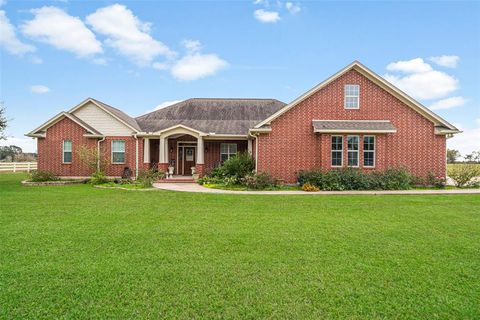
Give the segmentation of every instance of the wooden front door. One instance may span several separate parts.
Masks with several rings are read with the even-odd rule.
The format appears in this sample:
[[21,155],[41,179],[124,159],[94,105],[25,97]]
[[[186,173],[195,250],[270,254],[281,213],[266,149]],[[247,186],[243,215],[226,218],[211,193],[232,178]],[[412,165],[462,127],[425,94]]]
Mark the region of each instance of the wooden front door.
[[181,149],[183,149],[182,160],[182,175],[190,175],[192,174],[191,169],[191,167],[195,166],[196,162],[196,154],[195,149],[197,148],[193,147],[186,146]]

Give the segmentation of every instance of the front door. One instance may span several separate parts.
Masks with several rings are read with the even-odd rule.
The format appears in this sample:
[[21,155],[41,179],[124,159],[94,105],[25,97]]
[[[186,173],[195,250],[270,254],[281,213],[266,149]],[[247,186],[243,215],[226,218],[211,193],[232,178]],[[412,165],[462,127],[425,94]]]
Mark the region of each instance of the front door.
[[194,167],[196,162],[196,158],[195,147],[190,147],[186,146],[182,148],[183,150],[183,155],[182,160],[183,158],[182,169],[182,175],[190,175],[192,174],[191,169],[191,167]]

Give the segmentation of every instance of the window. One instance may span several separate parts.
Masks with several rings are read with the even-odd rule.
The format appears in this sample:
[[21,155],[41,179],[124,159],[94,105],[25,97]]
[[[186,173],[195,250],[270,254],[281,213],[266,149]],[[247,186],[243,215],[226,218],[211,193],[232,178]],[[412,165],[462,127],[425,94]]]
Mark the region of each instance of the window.
[[64,140],[63,143],[63,163],[72,163],[72,141],[70,140]]
[[332,136],[331,139],[331,163],[332,167],[341,167],[343,162],[343,137],[341,136]]
[[220,159],[222,163],[231,157],[236,155],[237,153],[237,144],[233,143],[222,143],[220,149]]
[[375,167],[375,136],[364,136],[363,139],[363,163],[364,167]]
[[348,166],[353,167],[358,167],[359,165],[359,136],[347,136],[347,154]]
[[344,107],[347,109],[359,109],[359,85],[345,85],[344,92],[345,99],[344,103]]
[[123,140],[113,140],[112,143],[112,163],[117,164],[121,164],[125,163],[125,141]]

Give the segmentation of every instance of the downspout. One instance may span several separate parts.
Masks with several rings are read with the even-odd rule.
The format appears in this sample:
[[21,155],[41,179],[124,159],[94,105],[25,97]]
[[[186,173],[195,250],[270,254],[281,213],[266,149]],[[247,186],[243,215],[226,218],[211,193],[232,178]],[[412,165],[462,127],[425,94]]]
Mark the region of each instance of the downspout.
[[136,141],[136,162],[135,175],[135,179],[139,178],[138,177],[139,161],[139,155],[138,157],[139,147],[137,133],[136,133],[133,135]]
[[100,143],[104,141],[106,138],[107,137],[103,137],[103,138],[97,141],[97,150],[98,154],[97,165],[97,171],[100,171],[100,163],[101,159],[100,161],[101,156],[100,147]]
[[255,173],[259,172],[258,171],[258,134],[256,134],[255,137],[255,159],[256,157],[255,162]]

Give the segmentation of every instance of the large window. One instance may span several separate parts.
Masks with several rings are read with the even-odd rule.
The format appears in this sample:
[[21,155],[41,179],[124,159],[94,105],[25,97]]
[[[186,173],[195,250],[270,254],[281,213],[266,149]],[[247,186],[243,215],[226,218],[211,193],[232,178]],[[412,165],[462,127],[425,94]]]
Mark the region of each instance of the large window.
[[347,136],[347,152],[348,166],[353,167],[358,167],[359,165],[359,136]]
[[341,136],[332,136],[331,139],[331,163],[332,167],[341,167],[343,162],[343,137]]
[[112,143],[112,163],[117,164],[121,164],[125,163],[125,141],[123,140],[113,140]]
[[233,143],[222,143],[220,147],[220,159],[222,163],[231,157],[236,155],[237,153],[237,144]]
[[375,167],[375,137],[373,136],[364,136],[363,139],[363,163],[364,167]]
[[344,103],[344,107],[347,109],[359,109],[359,93],[360,87],[359,85],[355,85],[347,84],[344,89],[344,94],[345,98]]
[[72,163],[72,141],[70,140],[64,140],[63,143],[63,163]]

